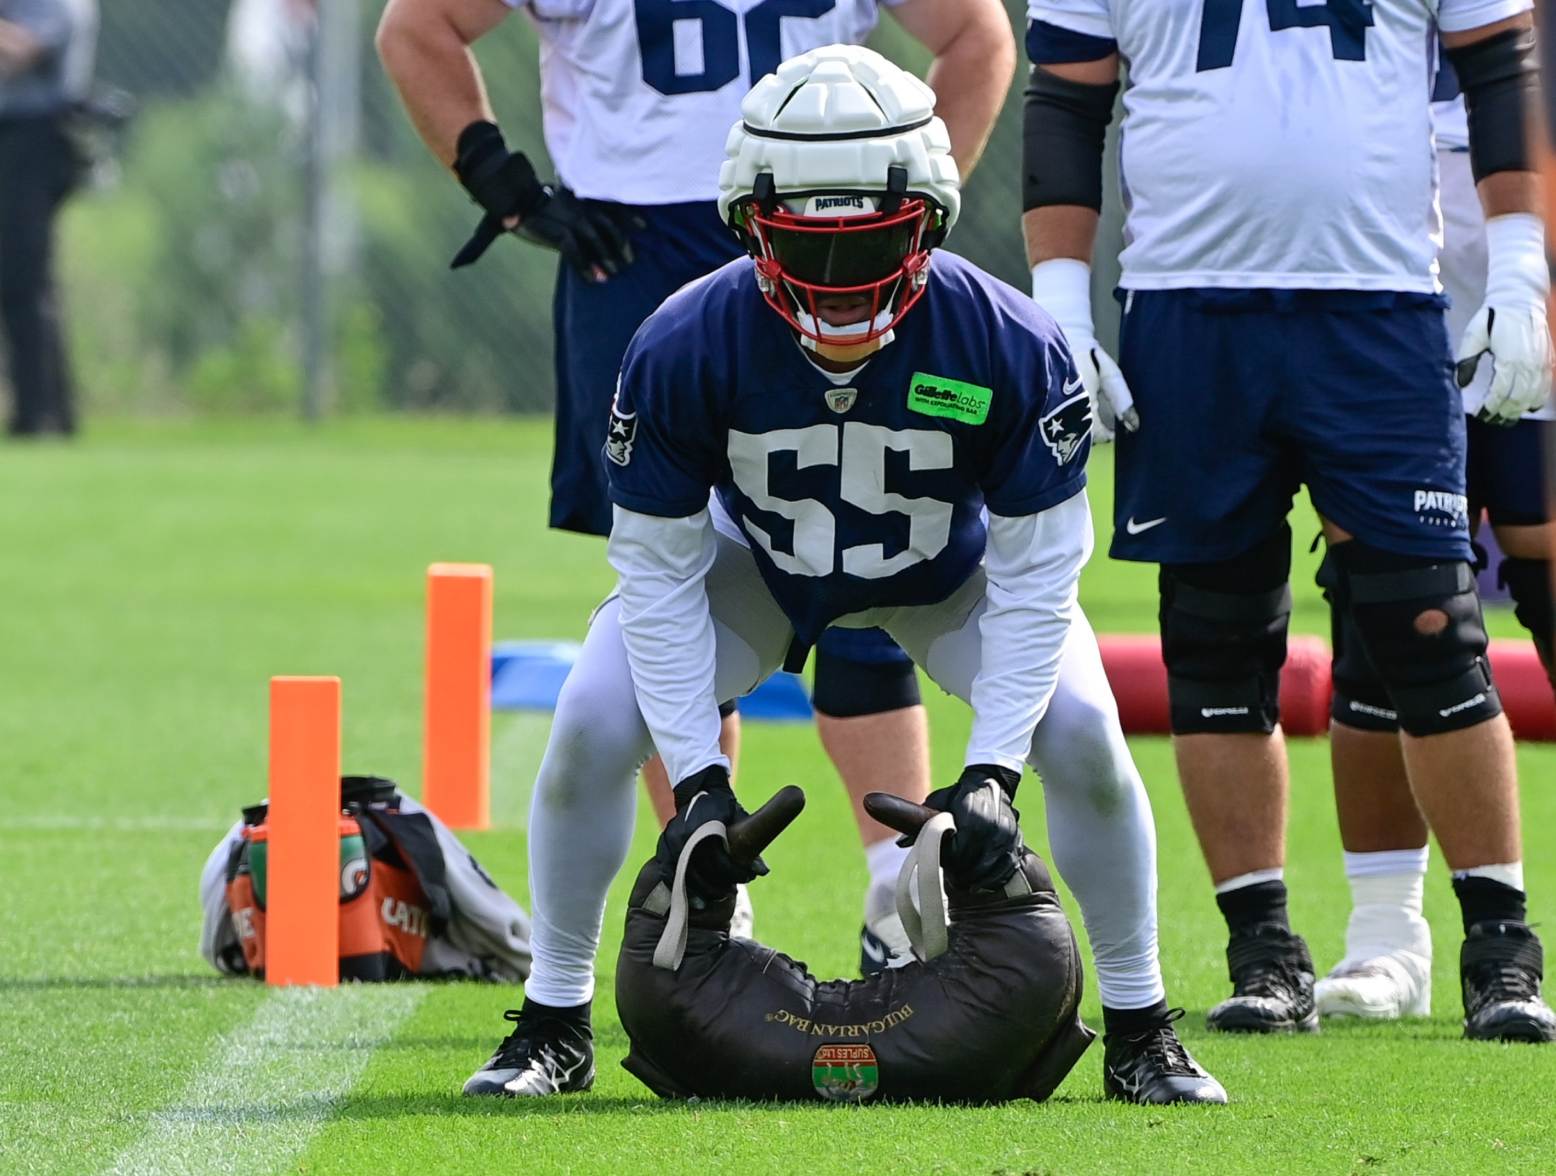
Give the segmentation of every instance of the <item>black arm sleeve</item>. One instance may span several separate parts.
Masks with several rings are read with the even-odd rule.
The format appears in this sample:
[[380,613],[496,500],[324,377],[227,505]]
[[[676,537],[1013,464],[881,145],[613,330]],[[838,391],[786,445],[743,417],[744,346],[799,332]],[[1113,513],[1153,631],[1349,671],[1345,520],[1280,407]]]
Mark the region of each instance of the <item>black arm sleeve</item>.
[[1105,135],[1120,84],[1090,85],[1068,81],[1040,67],[1033,66],[1025,93],[1023,117],[1023,210],[1056,205],[1080,205],[1100,210],[1102,202],[1102,158]]
[[1444,50],[1458,76],[1467,108],[1472,172],[1477,182],[1498,171],[1533,170],[1533,130],[1539,96],[1539,69],[1536,36],[1532,29],[1511,29],[1470,45]]

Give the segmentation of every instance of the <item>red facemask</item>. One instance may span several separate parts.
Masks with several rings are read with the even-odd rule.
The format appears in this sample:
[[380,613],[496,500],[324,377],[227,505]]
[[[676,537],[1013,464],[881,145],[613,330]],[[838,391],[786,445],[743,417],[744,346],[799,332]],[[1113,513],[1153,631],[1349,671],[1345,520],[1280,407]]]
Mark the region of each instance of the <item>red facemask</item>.
[[[865,212],[850,216],[802,215],[783,209],[750,208],[745,220],[748,243],[755,258],[760,287],[767,302],[801,335],[817,343],[856,344],[876,340],[889,333],[924,293],[930,254],[924,242],[932,213],[925,199],[904,199],[892,212]],[[854,322],[832,325],[821,317],[819,299],[847,299],[850,306],[826,308],[835,319],[842,313]],[[864,201],[856,194],[837,198],[839,207],[849,202],[858,208]]]

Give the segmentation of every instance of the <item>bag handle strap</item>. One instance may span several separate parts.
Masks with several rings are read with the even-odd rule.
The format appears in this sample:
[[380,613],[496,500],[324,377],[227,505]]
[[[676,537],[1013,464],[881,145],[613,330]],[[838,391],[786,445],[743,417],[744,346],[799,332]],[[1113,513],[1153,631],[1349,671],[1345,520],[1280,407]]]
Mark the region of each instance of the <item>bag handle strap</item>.
[[688,839],[677,860],[675,875],[670,887],[669,912],[665,928],[655,948],[652,962],[655,967],[673,971],[679,968],[683,960],[688,940],[690,904],[686,886],[686,877],[692,852],[704,841],[715,836],[728,840],[725,823],[718,821],[709,821],[699,826]]
[[916,956],[926,962],[945,953],[949,945],[949,920],[941,883],[941,849],[944,836],[955,831],[954,818],[948,813],[939,813],[923,825],[898,874],[895,896],[897,912]]

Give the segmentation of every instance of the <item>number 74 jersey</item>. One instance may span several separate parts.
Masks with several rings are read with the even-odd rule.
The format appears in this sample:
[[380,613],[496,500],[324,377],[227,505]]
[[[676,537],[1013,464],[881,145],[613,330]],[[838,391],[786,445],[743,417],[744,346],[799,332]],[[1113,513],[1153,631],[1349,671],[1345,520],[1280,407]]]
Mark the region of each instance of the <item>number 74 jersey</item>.
[[1531,0],[1029,0],[1028,52],[1037,61],[1084,60],[1086,43],[1059,31],[1113,41],[1129,68],[1119,160],[1127,216],[1122,285],[1131,289],[1203,287],[1437,291],[1436,254],[1441,242],[1429,106],[1435,63],[1434,29],[1463,32],[1530,10]]
[[876,25],[879,0],[503,0],[527,11],[538,31],[545,142],[562,181],[580,196],[636,204],[659,204],[716,199],[718,170],[729,129],[738,119],[741,100],[755,82],[789,57],[832,43],[862,43]]
[[764,581],[804,644],[812,644],[827,623],[874,609],[937,603],[961,587],[983,558],[987,533],[983,510],[1008,518],[1038,514],[1082,491],[1091,425],[1089,405],[1058,327],[1030,299],[952,254],[933,253],[926,294],[898,325],[895,340],[848,377],[830,377],[811,363],[782,319],[761,299],[751,261],[739,259],[677,292],[641,326],[627,352],[603,450],[613,503],[641,514],[684,519],[707,509],[712,490],[749,545]]

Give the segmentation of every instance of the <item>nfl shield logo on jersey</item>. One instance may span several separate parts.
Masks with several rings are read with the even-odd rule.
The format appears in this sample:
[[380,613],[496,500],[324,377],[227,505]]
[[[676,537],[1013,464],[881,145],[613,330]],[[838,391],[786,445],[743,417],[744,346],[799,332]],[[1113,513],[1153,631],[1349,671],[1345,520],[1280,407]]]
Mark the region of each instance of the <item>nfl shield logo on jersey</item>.
[[621,412],[618,399],[613,399],[607,437],[604,451],[607,459],[620,466],[626,467],[631,459],[637,421],[637,412]]
[[857,399],[858,393],[857,389],[849,387],[829,390],[825,392],[824,396],[827,406],[835,413],[842,414],[848,412],[853,406]]
[[[1083,391],[1065,400],[1040,419],[1039,425],[1044,442],[1061,465],[1070,462],[1080,450],[1092,427],[1091,407],[1087,396]],[[1079,379],[1074,386],[1079,387]],[[1070,392],[1070,385],[1065,390]]]

